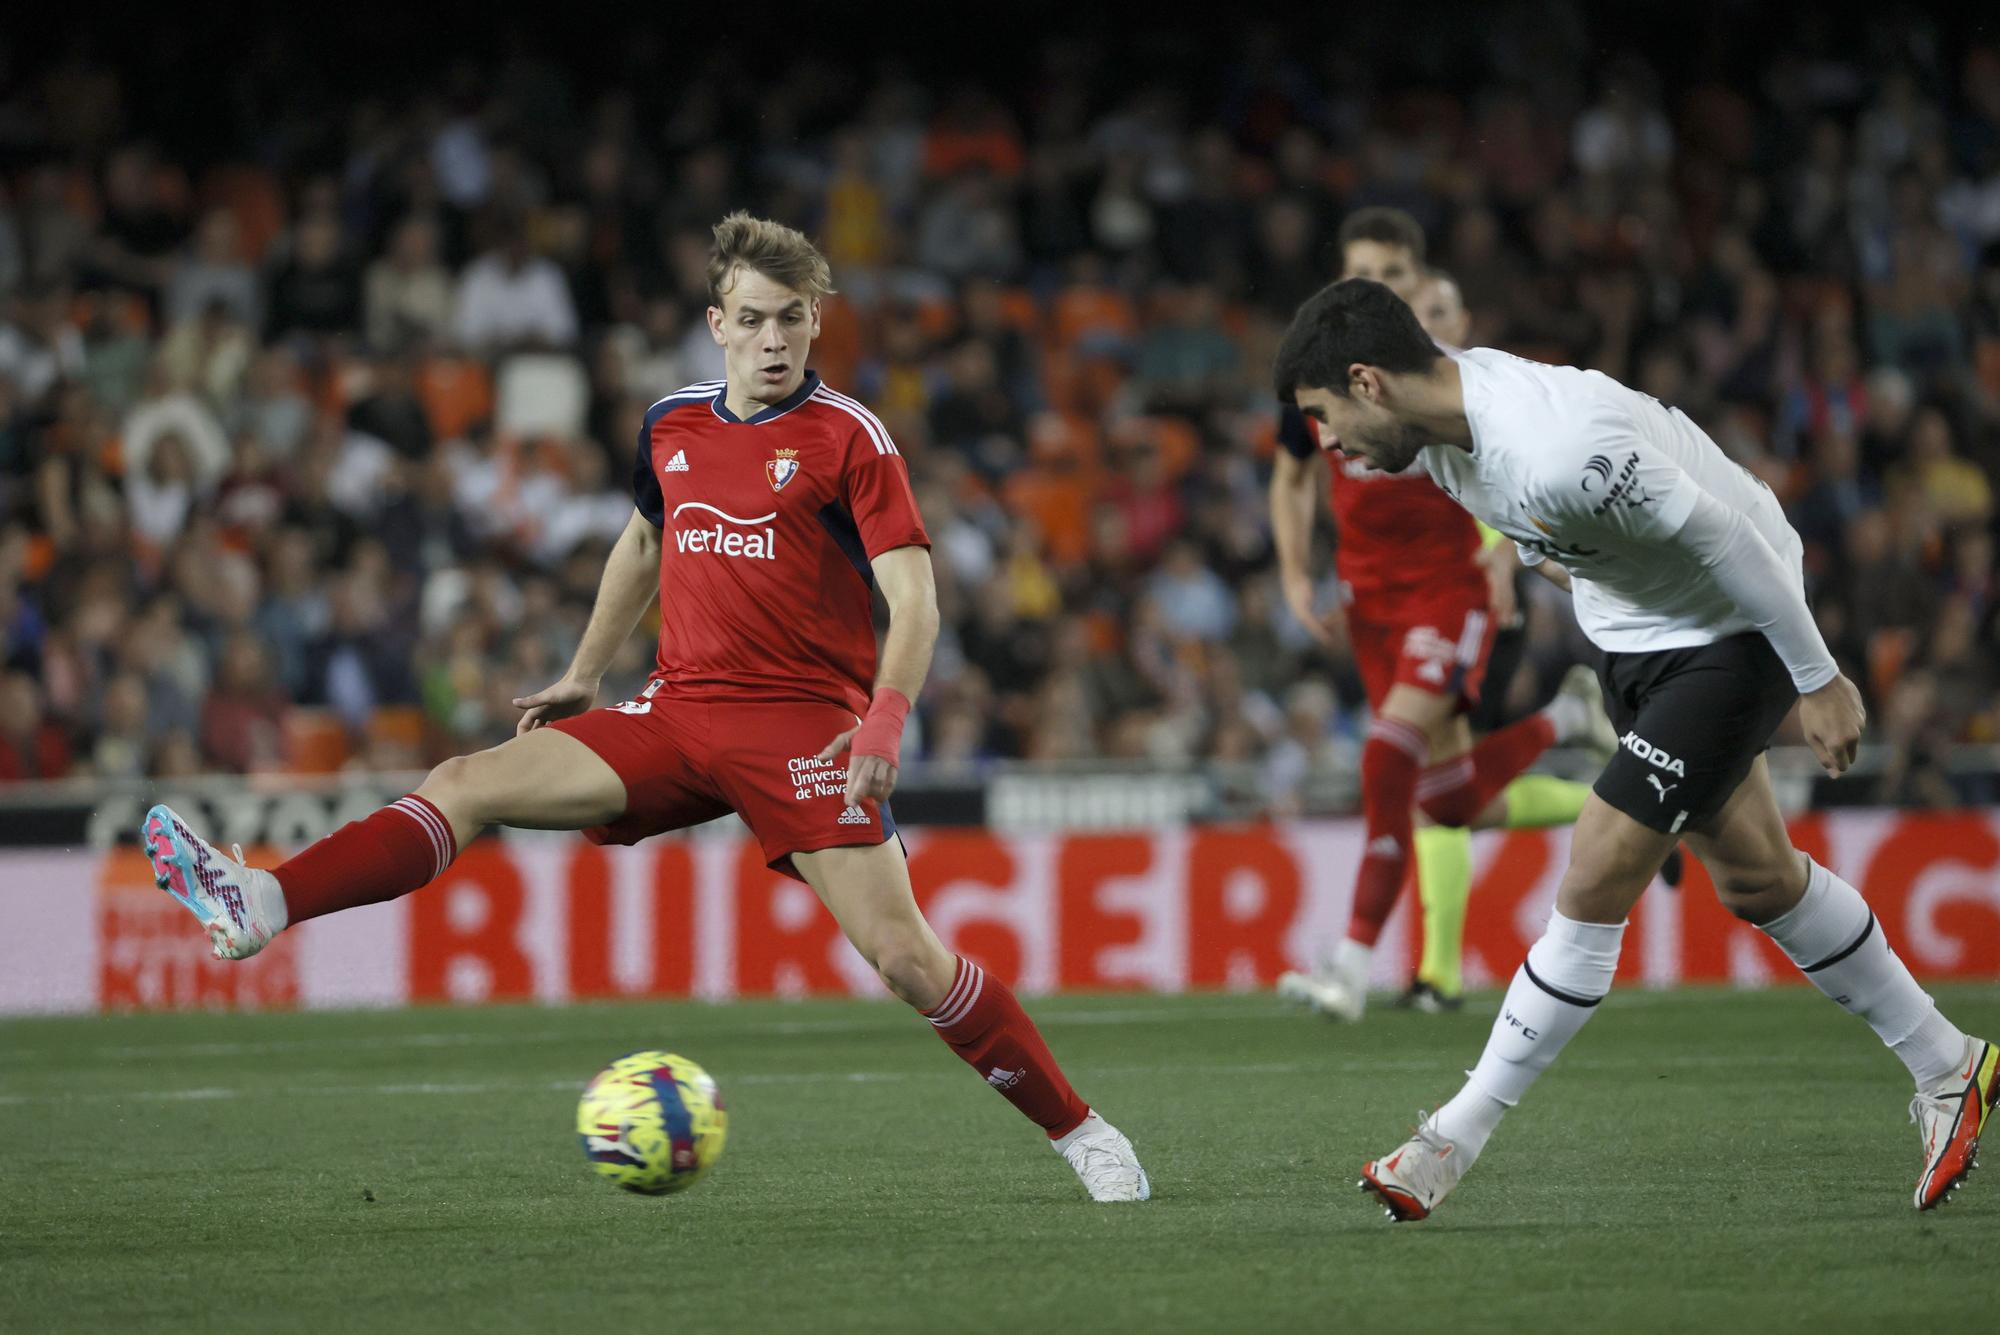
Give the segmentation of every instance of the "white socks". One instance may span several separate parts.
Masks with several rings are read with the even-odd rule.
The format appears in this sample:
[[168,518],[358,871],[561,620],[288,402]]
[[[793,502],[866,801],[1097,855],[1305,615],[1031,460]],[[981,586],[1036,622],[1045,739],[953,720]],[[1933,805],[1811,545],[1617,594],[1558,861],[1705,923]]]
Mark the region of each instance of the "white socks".
[[1963,1032],[1944,1018],[1893,951],[1860,892],[1809,858],[1806,892],[1794,908],[1761,928],[1821,991],[1850,1012],[1862,1016],[1909,1069],[1919,1090],[1929,1089],[1953,1073],[1964,1056],[1967,1039]]
[[1576,922],[1557,912],[1513,978],[1484,1051],[1461,1092],[1439,1109],[1431,1125],[1470,1158],[1476,1156],[1506,1111],[1549,1066],[1611,988],[1626,925]]
[[1372,961],[1373,947],[1350,938],[1343,938],[1337,946],[1329,964],[1334,975],[1342,980],[1353,983],[1365,989]]

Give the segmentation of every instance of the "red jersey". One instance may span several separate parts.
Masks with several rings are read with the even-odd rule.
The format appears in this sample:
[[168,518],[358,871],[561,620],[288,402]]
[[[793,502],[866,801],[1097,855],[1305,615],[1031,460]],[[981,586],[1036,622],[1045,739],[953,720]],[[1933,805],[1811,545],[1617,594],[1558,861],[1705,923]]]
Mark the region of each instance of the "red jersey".
[[665,697],[716,700],[823,700],[863,714],[872,690],[877,655],[872,612],[872,557],[899,547],[929,544],[902,458],[880,419],[809,372],[795,394],[742,420],[726,407],[723,381],[693,385],[669,395],[648,409],[639,439],[633,484],[637,509],[662,530],[660,676]]
[[[1445,594],[1458,589],[1475,589],[1483,602],[1486,581],[1477,561],[1482,546],[1475,519],[1437,486],[1420,465],[1399,474],[1381,473],[1337,451],[1326,451],[1331,467],[1331,508],[1337,528],[1336,571],[1354,600],[1422,594]],[[1317,421],[1286,405],[1278,432],[1280,444],[1297,458],[1308,459],[1320,451]]]

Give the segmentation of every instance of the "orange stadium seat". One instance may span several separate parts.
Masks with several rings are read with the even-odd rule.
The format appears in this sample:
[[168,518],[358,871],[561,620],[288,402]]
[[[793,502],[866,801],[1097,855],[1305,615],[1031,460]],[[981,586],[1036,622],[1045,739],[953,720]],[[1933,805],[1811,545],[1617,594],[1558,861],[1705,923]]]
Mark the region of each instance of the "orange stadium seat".
[[1162,463],[1169,477],[1178,480],[1191,470],[1200,452],[1200,436],[1195,427],[1184,418],[1169,416],[1154,416],[1136,420],[1148,440],[1159,452]]
[[461,437],[476,424],[491,417],[493,410],[493,386],[489,375],[483,363],[469,358],[439,357],[426,360],[417,376],[417,392],[436,437],[444,441]]
[[1130,301],[1115,290],[1098,287],[1072,287],[1064,290],[1055,300],[1052,315],[1052,333],[1056,350],[1065,352],[1086,335],[1097,333],[1130,336],[1137,328],[1137,317]]
[[1076,470],[1093,470],[1098,465],[1101,453],[1101,432],[1095,420],[1080,413],[1066,412],[1041,412],[1032,417],[1028,429],[1029,454],[1032,461],[1045,467]]
[[325,709],[299,708],[287,712],[283,725],[284,756],[287,771],[298,774],[325,774],[338,772],[348,759],[349,751],[345,727],[335,715]]
[[366,731],[371,748],[384,743],[421,755],[426,735],[426,719],[422,709],[416,706],[385,706],[375,710],[369,720]]
[[1866,649],[1869,678],[1877,692],[1885,693],[1893,687],[1908,665],[1917,645],[1918,638],[1915,632],[1906,628],[1884,628],[1870,636]]
[[1033,518],[1045,537],[1049,557],[1066,565],[1086,559],[1089,548],[1089,519],[1094,489],[1094,474],[1081,470],[1026,468],[1009,477],[1004,484],[1003,497],[1009,510]]
[[813,345],[813,360],[825,383],[845,392],[852,392],[864,349],[864,333],[860,316],[851,302],[835,296],[823,302],[821,334]]
[[1003,291],[1000,301],[1001,314],[1007,325],[1025,336],[1032,337],[1040,336],[1044,316],[1042,306],[1033,294],[1025,289],[1013,288]]
[[1989,397],[2000,401],[2000,338],[1988,337],[1977,342],[1974,353],[1974,366],[1978,382]]
[[237,224],[241,257],[248,263],[261,263],[269,247],[285,227],[286,211],[282,189],[270,172],[250,164],[231,164],[211,169],[204,178],[199,193],[205,207],[225,207],[233,213]]

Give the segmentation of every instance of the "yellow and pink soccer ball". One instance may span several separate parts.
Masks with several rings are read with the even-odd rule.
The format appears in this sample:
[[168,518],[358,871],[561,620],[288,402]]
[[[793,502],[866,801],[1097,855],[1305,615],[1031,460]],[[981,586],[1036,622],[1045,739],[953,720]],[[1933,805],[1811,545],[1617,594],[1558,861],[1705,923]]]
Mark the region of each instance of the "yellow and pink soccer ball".
[[599,1072],[588,1084],[578,1104],[577,1127],[585,1155],[597,1173],[629,1191],[655,1195],[681,1192],[699,1182],[722,1156],[727,1134],[727,1112],[717,1084],[699,1065],[679,1055],[662,1051],[643,1051],[621,1057]]

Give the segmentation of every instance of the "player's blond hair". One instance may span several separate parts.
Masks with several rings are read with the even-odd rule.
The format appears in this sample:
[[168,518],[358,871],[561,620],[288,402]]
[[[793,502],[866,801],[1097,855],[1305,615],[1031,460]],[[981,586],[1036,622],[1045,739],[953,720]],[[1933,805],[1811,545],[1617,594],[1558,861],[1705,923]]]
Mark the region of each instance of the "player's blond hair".
[[737,211],[724,218],[713,229],[714,242],[706,268],[711,305],[720,308],[725,288],[733,287],[738,269],[751,269],[813,301],[833,293],[829,263],[809,238],[800,231],[775,221],[755,217],[746,211]]

